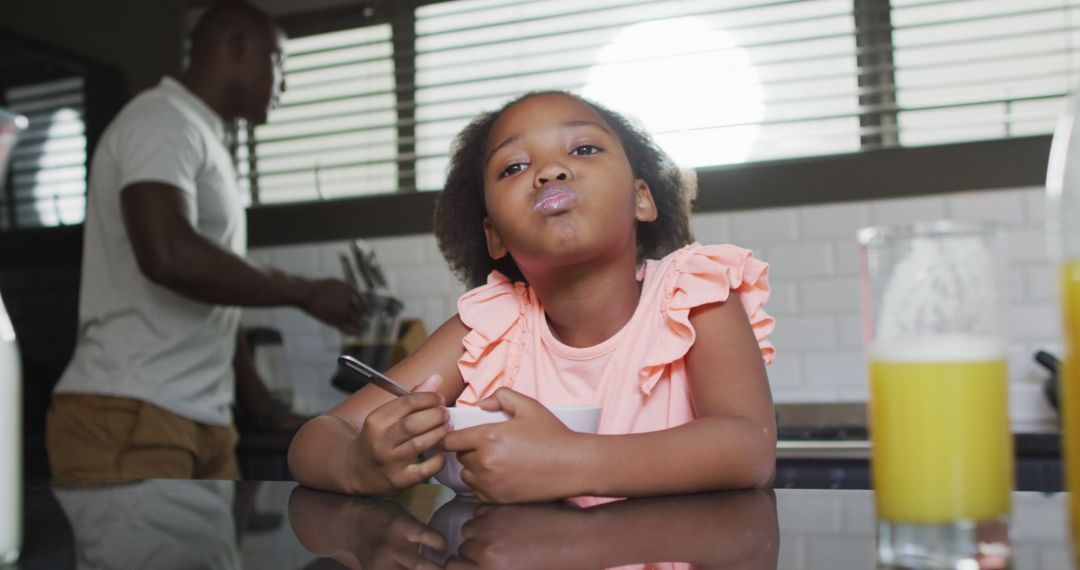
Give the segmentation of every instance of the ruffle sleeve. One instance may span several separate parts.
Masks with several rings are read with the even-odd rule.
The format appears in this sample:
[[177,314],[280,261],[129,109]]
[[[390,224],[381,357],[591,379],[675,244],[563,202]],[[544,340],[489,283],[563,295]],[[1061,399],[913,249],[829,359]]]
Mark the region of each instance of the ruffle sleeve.
[[662,278],[660,308],[664,318],[664,325],[658,333],[641,374],[641,391],[648,395],[660,379],[665,366],[684,357],[695,341],[696,334],[690,320],[690,309],[706,304],[725,301],[732,290],[738,292],[760,349],[764,362],[771,365],[776,351],[767,337],[774,327],[774,319],[764,311],[764,305],[770,294],[768,282],[768,264],[753,257],[751,251],[731,245],[718,245],[704,246],[695,243],[675,252]]
[[458,361],[458,367],[465,382],[464,390],[457,400],[460,405],[476,405],[494,393],[501,386],[510,387],[519,368],[523,346],[523,317],[529,298],[523,283],[513,283],[499,272],[494,271],[489,275],[487,283],[464,294],[458,301],[459,316],[469,331],[462,340],[465,351]]

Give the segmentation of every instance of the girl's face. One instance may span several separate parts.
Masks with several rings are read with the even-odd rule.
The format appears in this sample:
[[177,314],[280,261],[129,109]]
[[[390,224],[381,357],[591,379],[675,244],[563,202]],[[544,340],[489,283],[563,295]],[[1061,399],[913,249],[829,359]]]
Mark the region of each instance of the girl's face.
[[636,224],[640,221],[654,221],[657,214],[649,187],[644,180],[635,178],[621,143],[610,126],[589,106],[571,97],[558,94],[532,96],[506,109],[494,123],[485,145],[484,188],[488,217],[483,220],[489,252],[496,260],[510,252],[519,268],[526,274],[543,266],[572,264],[593,259],[598,255],[636,257]]

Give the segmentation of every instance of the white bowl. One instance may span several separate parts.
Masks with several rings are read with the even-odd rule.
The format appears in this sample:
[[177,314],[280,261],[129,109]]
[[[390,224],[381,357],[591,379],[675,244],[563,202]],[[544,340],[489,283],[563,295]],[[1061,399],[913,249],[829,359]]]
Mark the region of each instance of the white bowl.
[[[572,405],[551,405],[546,407],[571,430],[582,433],[597,433],[602,407],[600,406]],[[455,430],[504,421],[510,418],[502,411],[489,412],[476,407],[449,407],[451,428]],[[435,479],[454,490],[459,495],[472,496],[472,489],[459,478],[462,466],[456,457],[456,453],[447,452],[445,466],[435,475]]]

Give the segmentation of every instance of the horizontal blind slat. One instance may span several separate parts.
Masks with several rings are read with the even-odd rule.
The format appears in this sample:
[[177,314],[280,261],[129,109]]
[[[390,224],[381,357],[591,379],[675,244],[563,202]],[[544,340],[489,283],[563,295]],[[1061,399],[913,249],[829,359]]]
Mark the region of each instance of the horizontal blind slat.
[[1055,0],[1008,1],[1004,0],[956,1],[892,0],[893,11],[896,91],[897,134],[902,147],[1001,137],[1051,133],[1055,116],[1076,77],[1078,65],[1074,39],[1080,32],[1077,12],[1080,2]]
[[[383,60],[383,51],[392,48],[389,28],[314,38],[291,50],[285,73],[291,87],[268,125],[256,129],[253,142],[266,201],[304,195],[318,164],[321,198],[341,192],[397,191],[391,171],[379,170],[366,179],[362,168],[390,168],[422,189],[439,189],[452,138],[477,114],[531,89],[561,89],[594,97],[642,120],[658,140],[677,145],[715,135],[717,148],[743,145],[743,150],[689,158],[694,165],[848,152],[881,144],[862,140],[867,136],[898,135],[901,144],[922,144],[949,131],[946,124],[977,138],[992,132],[1037,132],[1052,116],[1070,82],[1056,76],[1075,75],[1078,64],[1072,37],[1080,38],[1080,25],[1072,26],[1071,12],[1080,2],[1045,0],[893,0],[888,20],[863,26],[864,37],[891,36],[894,44],[855,45],[854,3],[848,0],[688,0],[676,3],[653,0],[599,0],[585,4],[571,0],[453,0],[418,7],[415,12],[416,43]],[[626,72],[638,72],[642,88],[671,83],[696,96],[646,104],[632,98]],[[689,25],[701,41],[683,41],[692,34],[667,31],[670,39],[647,53],[635,54],[631,34],[664,29],[663,25]],[[894,82],[861,84],[865,77],[891,77]],[[878,19],[873,8],[862,8],[863,21]],[[695,108],[688,118],[674,112]],[[897,122],[879,120],[895,114]]]
[[392,191],[395,185],[373,184],[364,181],[397,179],[398,171],[398,119],[396,75],[390,24],[379,25],[327,33],[292,40],[286,44],[285,90],[279,107],[271,112],[267,124],[255,127],[253,139],[247,143],[254,153],[256,168],[246,173],[251,185],[258,188],[259,202],[274,203],[282,201],[320,199]]
[[[849,135],[833,139],[837,151],[858,148],[858,85],[852,2],[711,2],[673,3],[612,2],[601,5],[565,5],[562,13],[533,16],[523,28],[511,21],[516,15],[525,19],[525,7],[503,4],[507,21],[498,21],[489,11],[477,25],[436,21],[445,17],[445,4],[417,10],[416,101],[418,163],[418,188],[438,188],[451,137],[471,117],[529,89],[562,89],[591,96],[643,121],[658,140],[685,149],[713,135],[713,147],[735,149],[706,156],[684,157],[683,164],[703,165],[745,160],[767,151],[753,139],[772,140],[772,132],[829,123]],[[675,93],[652,102],[637,102],[623,95],[634,91],[626,77],[637,72],[641,77],[640,92],[659,84],[671,84]],[[650,43],[650,34],[666,34],[650,53],[634,51],[633,43]],[[441,150],[442,156],[423,156]]]
[[12,149],[9,166],[11,203],[4,208],[14,213],[15,228],[44,227],[82,222],[85,212],[87,144],[84,117],[84,81],[82,77],[75,76],[56,80],[7,88],[4,93],[9,109],[28,118],[27,128],[20,132],[16,146]]

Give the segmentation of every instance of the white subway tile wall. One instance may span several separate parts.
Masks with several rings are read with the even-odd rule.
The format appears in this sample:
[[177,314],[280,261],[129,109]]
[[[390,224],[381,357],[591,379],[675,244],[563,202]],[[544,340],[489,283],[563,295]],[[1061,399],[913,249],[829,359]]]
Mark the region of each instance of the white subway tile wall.
[[945,197],[936,196],[928,197],[882,200],[871,202],[871,223],[876,225],[883,224],[897,224],[944,218],[949,216]]
[[1032,493],[1023,493],[1014,495],[1011,529],[1012,539],[1024,543],[1024,548],[1015,553],[1013,567],[1046,570],[1070,568],[1067,535],[1065,524],[1047,524],[1048,521],[1066,521],[1066,498],[1064,494],[1048,495]]
[[868,203],[860,203],[856,202],[816,206],[809,206],[798,209],[800,237],[805,240],[823,240],[827,242],[835,238],[851,241],[852,237],[859,228],[869,225],[870,221],[870,208]]
[[691,225],[694,236],[697,241],[703,243],[728,243],[732,241],[731,236],[731,216],[726,213],[709,212],[698,214],[692,217],[691,221]]
[[803,385],[803,356],[791,351],[777,355],[769,369],[769,375],[771,387],[774,394],[782,393],[791,396],[791,391],[801,389]]
[[[1042,187],[969,192],[944,195],[732,212],[695,214],[692,223],[697,239],[703,243],[730,242],[752,250],[769,263],[773,298],[766,307],[778,320],[772,339],[779,353],[769,372],[775,401],[784,403],[858,401],[866,399],[866,375],[862,352],[862,322],[859,314],[857,229],[868,225],[948,218],[997,222],[1005,229],[1007,248],[1006,285],[1010,302],[1006,314],[1010,337],[1010,371],[1013,421],[1041,421],[1053,414],[1037,394],[1046,373],[1031,358],[1038,349],[1057,350],[1060,344],[1055,272],[1050,264],[1044,231],[1045,209]],[[369,239],[393,289],[405,304],[404,317],[422,319],[429,333],[456,312],[456,299],[466,290],[446,267],[432,234]],[[245,324],[277,327],[285,337],[283,375],[295,385],[294,406],[303,413],[319,413],[347,396],[329,385],[340,338],[337,333],[293,309],[246,310]],[[337,253],[346,247],[346,241],[295,246],[256,248],[250,252],[251,261],[310,276],[340,276]]]
[[730,214],[732,221],[732,240],[739,244],[793,244],[799,242],[798,219],[795,208],[777,208],[761,210],[743,211]]

